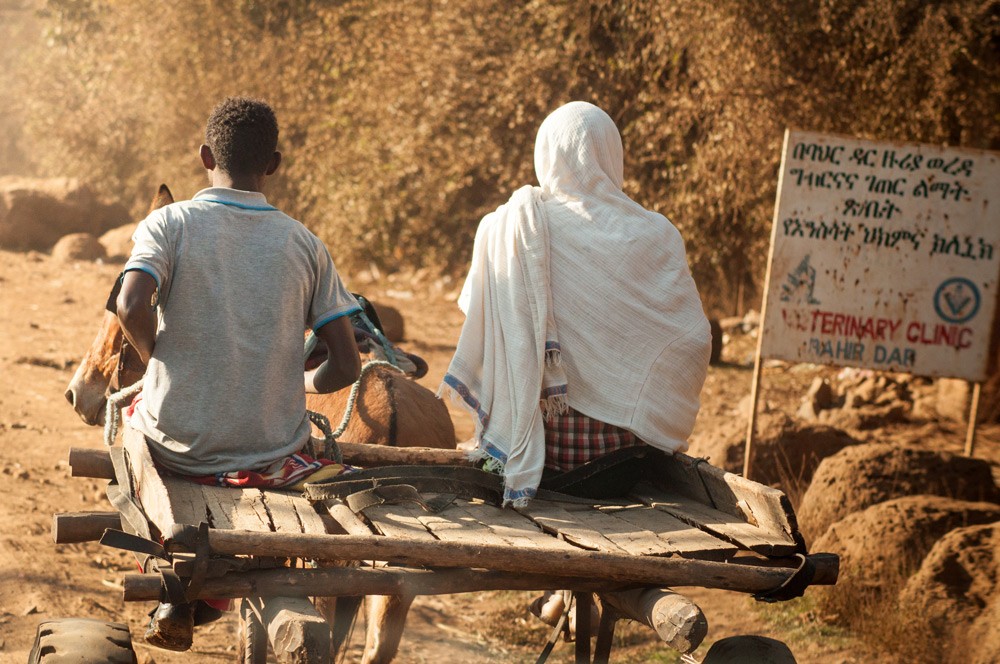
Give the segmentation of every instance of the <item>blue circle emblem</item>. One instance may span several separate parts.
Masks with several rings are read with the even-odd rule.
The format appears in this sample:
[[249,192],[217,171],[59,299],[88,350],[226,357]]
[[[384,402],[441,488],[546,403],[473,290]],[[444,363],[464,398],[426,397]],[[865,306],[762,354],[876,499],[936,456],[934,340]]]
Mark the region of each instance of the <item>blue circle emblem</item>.
[[946,280],[939,286],[934,296],[934,304],[936,312],[940,318],[949,323],[958,324],[968,321],[977,314],[981,304],[981,296],[978,288],[971,280],[960,277],[954,277]]

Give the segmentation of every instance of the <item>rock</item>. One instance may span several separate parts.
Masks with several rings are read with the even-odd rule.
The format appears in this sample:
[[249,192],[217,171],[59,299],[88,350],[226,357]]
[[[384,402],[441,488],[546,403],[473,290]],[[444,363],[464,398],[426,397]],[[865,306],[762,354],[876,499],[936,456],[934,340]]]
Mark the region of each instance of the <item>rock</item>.
[[131,253],[133,245],[132,239],[136,226],[134,223],[129,223],[105,232],[99,239],[100,243],[104,246],[106,252],[109,259],[118,260],[127,260]]
[[821,535],[834,523],[853,513],[880,502],[909,495],[923,494],[945,496],[968,501],[1000,502],[1000,490],[993,481],[990,463],[983,460],[964,457],[953,454],[880,444],[865,444],[847,447],[821,461],[797,510],[800,529],[809,542]]
[[797,414],[802,419],[809,421],[813,421],[817,420],[819,413],[834,406],[836,401],[834,392],[829,382],[824,378],[817,376],[813,381],[803,400]]
[[61,238],[52,248],[52,258],[61,262],[70,262],[79,260],[86,261],[92,261],[106,258],[105,247],[91,233],[72,233]]
[[968,416],[969,402],[971,393],[969,383],[965,380],[942,378],[937,381],[937,395],[936,410],[940,417],[960,422],[965,422]]
[[372,302],[378,316],[382,324],[382,330],[385,335],[390,341],[395,342],[404,341],[405,335],[404,319],[398,309],[388,305]]
[[955,529],[941,538],[928,554],[920,568],[909,581],[900,596],[900,609],[927,620],[928,628],[943,638],[945,652],[961,653],[961,661],[973,664],[990,664],[1000,661],[1000,583],[1000,523]]
[[788,646],[782,642],[766,637],[753,635],[728,637],[715,642],[706,654],[702,664],[795,664],[796,660]]
[[[825,425],[801,423],[780,412],[766,413],[758,413],[752,475],[754,480],[766,484],[780,484],[787,489],[790,483],[808,484],[822,459],[860,442],[845,432]],[[743,418],[734,418],[709,438],[692,439],[690,454],[709,458],[712,463],[731,472],[742,472],[746,432]]]
[[86,232],[97,236],[109,229],[126,223],[130,216],[122,205],[101,203],[90,189],[77,180],[64,178],[36,179],[6,176],[0,178],[0,248],[14,250],[48,250],[63,236],[71,233]]
[[891,585],[893,579],[904,580],[917,570],[927,553],[940,538],[955,528],[994,522],[1000,520],[1000,504],[957,500],[947,497],[921,494],[902,497],[877,503],[852,514],[833,524],[812,546],[811,550],[833,553],[841,555],[841,575],[874,589]]

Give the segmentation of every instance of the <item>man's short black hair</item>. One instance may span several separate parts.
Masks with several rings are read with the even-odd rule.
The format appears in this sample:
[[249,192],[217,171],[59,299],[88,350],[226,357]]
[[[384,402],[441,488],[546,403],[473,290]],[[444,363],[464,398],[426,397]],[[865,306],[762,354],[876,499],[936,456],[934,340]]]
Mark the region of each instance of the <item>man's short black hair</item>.
[[229,97],[218,104],[209,117],[206,129],[206,142],[214,156],[217,166],[227,173],[238,175],[263,175],[277,147],[278,125],[274,112],[266,102],[256,99],[244,97]]

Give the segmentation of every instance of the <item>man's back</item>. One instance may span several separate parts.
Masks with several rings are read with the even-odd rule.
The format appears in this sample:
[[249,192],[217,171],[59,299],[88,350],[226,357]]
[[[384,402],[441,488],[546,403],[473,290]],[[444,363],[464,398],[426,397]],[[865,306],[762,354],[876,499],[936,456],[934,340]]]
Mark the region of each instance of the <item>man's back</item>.
[[298,222],[268,205],[263,194],[218,187],[199,191],[194,200],[175,204],[154,213],[137,228],[134,252],[125,270],[140,269],[152,275],[159,285],[159,315],[155,349],[148,365],[143,396],[131,422],[147,435],[159,462],[178,472],[197,475],[261,467],[300,449],[309,437],[302,374],[302,333],[307,326],[315,327],[358,306],[342,284],[322,243]]

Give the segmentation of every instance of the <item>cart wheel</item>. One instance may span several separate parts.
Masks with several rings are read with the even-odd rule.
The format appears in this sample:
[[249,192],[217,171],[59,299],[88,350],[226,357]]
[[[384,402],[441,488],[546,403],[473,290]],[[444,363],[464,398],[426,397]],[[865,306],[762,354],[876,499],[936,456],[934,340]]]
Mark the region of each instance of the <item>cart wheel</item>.
[[51,662],[72,662],[76,664],[96,664],[100,663],[121,664],[136,664],[137,660],[132,644],[129,628],[122,623],[110,623],[92,619],[74,618],[66,618],[45,621],[39,624],[33,646],[27,664],[45,664]]
[[267,664],[268,644],[267,632],[253,608],[245,598],[240,603],[240,620],[238,658],[239,664]]
[[722,639],[713,644],[701,664],[796,664],[796,660],[787,645],[779,641],[761,636],[736,636]]

